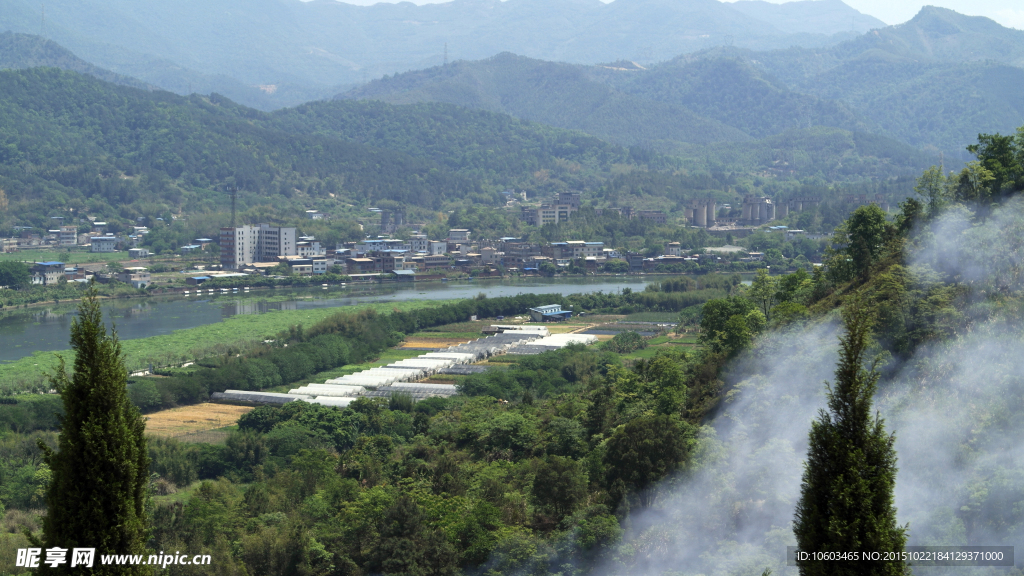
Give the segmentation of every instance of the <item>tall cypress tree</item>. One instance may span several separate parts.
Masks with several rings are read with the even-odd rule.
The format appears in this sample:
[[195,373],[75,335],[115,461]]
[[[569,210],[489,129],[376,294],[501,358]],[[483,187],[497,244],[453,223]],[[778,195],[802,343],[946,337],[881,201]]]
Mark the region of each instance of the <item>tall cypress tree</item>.
[[[897,469],[893,435],[886,433],[883,420],[877,415],[872,416],[872,401],[879,375],[873,366],[865,369],[865,356],[869,343],[871,321],[862,307],[854,304],[844,313],[845,335],[840,338],[840,357],[835,374],[835,382],[828,390],[828,411],[821,410],[818,419],[812,423],[808,456],[803,476],[800,500],[796,507],[794,528],[799,550],[803,552],[870,552],[902,551],[906,542],[906,527],[897,525],[893,495]],[[811,561],[798,562],[801,576],[854,575],[860,576],[907,574],[905,566],[901,562]]]
[[145,421],[127,396],[127,372],[116,331],[107,334],[95,290],[91,290],[79,305],[78,316],[71,324],[71,346],[75,353],[73,374],[68,376],[63,358],[59,358],[58,371],[52,379],[62,398],[65,413],[62,423],[56,452],[41,443],[45,460],[53,472],[46,495],[47,513],[43,521],[43,543],[46,548],[57,547],[67,549],[67,563],[53,568],[41,564],[40,569],[52,574],[82,573],[82,567],[70,568],[73,548],[95,548],[96,556],[92,574],[146,574],[150,568],[145,566],[101,566],[99,556],[105,554],[144,554],[147,537],[146,503],[149,477],[149,459],[144,435]]

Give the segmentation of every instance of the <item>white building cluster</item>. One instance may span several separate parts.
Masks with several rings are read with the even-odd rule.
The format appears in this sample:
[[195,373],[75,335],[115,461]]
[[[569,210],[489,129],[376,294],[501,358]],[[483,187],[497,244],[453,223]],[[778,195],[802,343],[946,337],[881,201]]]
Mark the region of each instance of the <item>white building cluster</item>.
[[230,390],[213,395],[213,400],[268,404],[282,404],[298,400],[324,405],[344,407],[361,397],[387,397],[397,393],[406,393],[416,400],[436,396],[451,396],[458,393],[456,385],[418,382],[435,374],[458,374],[485,370],[481,367],[467,366],[494,355],[503,353],[534,354],[561,348],[573,343],[591,344],[597,341],[596,335],[566,334],[550,335],[546,327],[538,326],[515,325],[493,327],[503,331],[498,334],[408,359],[401,360],[385,366],[368,369],[321,383],[313,383],[291,390],[287,394]]

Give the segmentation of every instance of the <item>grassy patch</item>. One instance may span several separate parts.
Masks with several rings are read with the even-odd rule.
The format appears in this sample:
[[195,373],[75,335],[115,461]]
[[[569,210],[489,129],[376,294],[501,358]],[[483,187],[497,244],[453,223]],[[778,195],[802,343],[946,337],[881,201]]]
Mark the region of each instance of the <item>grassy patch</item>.
[[127,251],[108,253],[93,253],[88,251],[72,250],[70,258],[62,259],[63,250],[26,250],[10,253],[0,253],[0,261],[26,261],[30,262],[47,261],[61,261],[67,264],[95,263],[116,261],[118,262],[131,260]]
[[[365,304],[344,307],[278,311],[273,310],[257,315],[238,315],[227,318],[220,322],[187,329],[177,330],[169,334],[123,341],[122,345],[128,369],[134,371],[146,367],[150,362],[159,366],[172,365],[213,355],[242,351],[248,347],[260,344],[264,339],[273,338],[280,332],[297,325],[309,327],[333,315],[371,309],[384,313],[437,306],[454,301],[415,300],[409,301]],[[21,359],[0,365],[0,390],[21,390],[44,381],[44,372],[54,372],[56,364],[55,354],[63,354],[71,365],[73,357],[70,351],[55,352],[38,352]]]
[[635,313],[625,316],[625,321],[630,322],[646,322],[669,323],[676,323],[679,319],[679,312],[642,312],[640,313]]
[[448,324],[425,329],[422,333],[471,333],[480,334],[482,329],[492,324],[490,322],[480,321],[474,322],[464,322]]

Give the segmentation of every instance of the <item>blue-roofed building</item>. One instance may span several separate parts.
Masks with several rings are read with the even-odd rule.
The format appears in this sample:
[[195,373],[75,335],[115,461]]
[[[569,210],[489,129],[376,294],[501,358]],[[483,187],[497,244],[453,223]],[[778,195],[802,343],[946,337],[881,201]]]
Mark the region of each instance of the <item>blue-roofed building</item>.
[[212,278],[209,276],[198,276],[196,277],[191,277],[186,279],[186,284],[191,285],[199,285]]
[[65,263],[56,261],[49,261],[45,262],[37,262],[31,269],[32,278],[31,280],[32,284],[43,285],[56,285],[59,279],[65,277]]
[[566,320],[571,317],[573,311],[568,311],[562,310],[561,305],[558,304],[548,305],[528,309],[534,322],[542,322],[561,321]]

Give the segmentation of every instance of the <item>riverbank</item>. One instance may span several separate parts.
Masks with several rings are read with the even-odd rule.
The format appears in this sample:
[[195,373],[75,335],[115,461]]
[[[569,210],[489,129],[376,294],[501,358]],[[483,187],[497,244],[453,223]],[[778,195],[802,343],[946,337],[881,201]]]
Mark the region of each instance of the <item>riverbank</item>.
[[[441,275],[428,275],[412,282],[395,278],[358,276],[344,282],[326,282],[326,288],[370,286],[424,286],[479,281],[548,281],[569,284],[579,281],[622,279],[654,280],[661,278],[694,275],[698,276],[717,271],[698,273],[647,272],[638,274],[608,273],[599,273],[583,275],[558,275],[551,277],[539,275],[485,275],[448,278]],[[250,286],[246,291],[244,286],[224,288],[211,284],[212,288],[185,285],[161,286],[154,284],[153,288],[142,290],[124,286],[124,290],[115,294],[99,294],[100,300],[133,300],[166,297],[195,296],[225,294],[259,294],[277,290],[304,289],[315,290],[324,288],[324,283],[315,278],[309,282],[299,285],[283,283],[272,286]],[[79,301],[80,297],[77,293],[63,298],[43,296],[36,301],[8,306],[4,305],[6,291],[0,290],[0,312],[44,307]],[[725,271],[716,273],[737,273],[748,276],[754,272],[746,271]],[[795,270],[775,270],[773,275],[789,273]],[[19,291],[8,291],[15,294]]]
[[[370,303],[339,307],[329,307],[298,310],[272,310],[265,313],[231,316],[219,322],[174,331],[169,334],[121,341],[129,371],[148,369],[150,363],[156,366],[176,365],[219,354],[239,354],[270,339],[293,326],[309,326],[342,311],[353,312],[372,309],[379,312],[406,311],[448,303],[450,300],[408,300],[399,302]],[[55,351],[39,351],[15,361],[0,364],[0,394],[39,391],[45,388],[46,373],[52,373],[56,367],[56,355],[61,354],[70,363],[74,360],[70,350]]]

